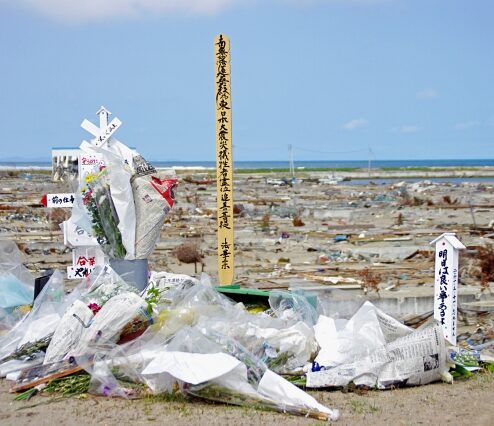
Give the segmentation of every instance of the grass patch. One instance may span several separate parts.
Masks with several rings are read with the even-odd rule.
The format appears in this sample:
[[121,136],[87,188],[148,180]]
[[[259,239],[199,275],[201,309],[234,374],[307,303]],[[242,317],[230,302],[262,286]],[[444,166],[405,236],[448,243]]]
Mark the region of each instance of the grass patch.
[[172,393],[164,393],[156,395],[147,395],[144,399],[145,402],[151,404],[167,403],[174,402],[179,403],[183,403],[187,402],[187,398],[182,393],[178,392]]
[[359,399],[352,399],[350,402],[350,410],[352,413],[360,415],[377,413],[381,411],[380,407],[372,403],[372,404],[366,402]]
[[487,369],[475,372],[473,377],[470,377],[469,381],[471,382],[470,388],[473,389],[477,388],[483,389],[487,387],[491,387],[494,383],[494,372],[492,372]]

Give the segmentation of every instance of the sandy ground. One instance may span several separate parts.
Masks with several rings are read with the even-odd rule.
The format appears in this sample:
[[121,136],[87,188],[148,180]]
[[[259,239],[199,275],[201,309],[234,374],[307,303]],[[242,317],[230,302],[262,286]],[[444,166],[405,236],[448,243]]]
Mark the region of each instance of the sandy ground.
[[[268,289],[304,285],[319,289],[328,287],[328,278],[340,276],[340,288],[352,295],[361,294],[359,284],[351,286],[344,280],[358,278],[357,271],[369,266],[382,275],[380,298],[399,299],[399,294],[431,295],[433,290],[433,252],[428,243],[443,232],[454,231],[471,250],[493,239],[493,184],[472,181],[466,184],[429,184],[409,186],[377,185],[319,185],[315,176],[308,176],[305,182],[292,188],[268,186],[263,176],[242,176],[236,183],[235,201],[244,207],[244,213],[236,217],[237,281],[243,285]],[[157,398],[131,401],[113,400],[90,396],[54,402],[41,395],[26,403],[13,401],[13,395],[8,393],[8,383],[3,379],[0,383],[0,425],[88,424],[112,425],[172,423],[176,425],[215,424],[255,425],[322,424],[318,421],[276,413],[203,402]],[[327,391],[309,392],[321,403],[341,410],[340,425],[406,425],[427,424],[494,425],[494,375],[476,375],[471,379],[450,385],[439,383],[422,387],[370,392],[361,394]],[[0,176],[0,237],[14,239],[26,255],[26,265],[36,275],[45,268],[64,269],[71,261],[70,250],[63,246],[63,239],[57,223],[68,213],[61,209],[47,210],[39,205],[42,193],[70,192],[69,184],[53,183],[47,176]],[[195,241],[203,252],[206,271],[215,279],[214,186],[181,183],[177,206],[163,227],[161,240],[150,261],[152,269],[197,275],[193,264],[181,264],[173,254],[174,248],[185,241]],[[464,255],[461,266],[461,291],[473,301],[479,294],[479,279],[475,258]],[[305,226],[295,227],[292,222],[293,213],[300,216]],[[336,243],[334,236],[345,234],[348,240]],[[474,315],[470,325],[475,326],[477,320]],[[320,262],[320,256],[326,256],[327,262]],[[280,236],[284,233],[290,236],[285,239]]]
[[[27,402],[13,402],[13,395],[8,393],[8,384],[4,379],[0,384],[0,425],[117,425],[172,424],[176,426],[185,426],[211,424],[236,425],[321,425],[325,422],[280,413],[209,403],[197,400],[177,400],[171,401],[158,397],[129,401],[91,396],[68,399],[57,402],[50,402],[50,397],[37,396]],[[494,417],[494,374],[479,374],[467,380],[456,381],[453,385],[438,383],[420,387],[395,389],[387,391],[370,391],[364,394],[346,393],[339,391],[324,391],[310,392],[318,401],[332,408],[338,408],[341,413],[340,419],[334,423],[342,426],[373,425],[446,425],[444,424],[492,426]]]

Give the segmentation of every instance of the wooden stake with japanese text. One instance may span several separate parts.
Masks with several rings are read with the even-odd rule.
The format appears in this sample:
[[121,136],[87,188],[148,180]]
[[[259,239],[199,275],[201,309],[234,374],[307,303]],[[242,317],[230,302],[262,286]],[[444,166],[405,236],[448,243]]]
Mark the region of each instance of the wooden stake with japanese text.
[[215,87],[216,95],[215,99],[216,115],[216,165],[217,187],[217,225],[218,253],[218,273],[220,285],[232,285],[234,277],[234,242],[233,219],[233,179],[231,97],[230,64],[230,41],[225,35],[221,34],[216,37],[214,42],[215,54]]
[[456,346],[457,340],[458,281],[459,273],[458,261],[459,257],[459,251],[466,248],[456,237],[455,233],[444,233],[429,244],[435,244],[436,249],[435,262],[434,312],[434,318],[441,324],[445,339],[451,344]]

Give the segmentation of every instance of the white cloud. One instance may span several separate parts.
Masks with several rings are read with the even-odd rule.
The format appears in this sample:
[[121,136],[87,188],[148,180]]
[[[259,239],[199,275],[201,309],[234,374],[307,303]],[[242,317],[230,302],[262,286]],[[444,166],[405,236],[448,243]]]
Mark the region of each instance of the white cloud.
[[461,130],[468,129],[479,126],[481,124],[479,120],[472,120],[470,121],[457,123],[454,127],[456,129]]
[[329,3],[357,5],[370,6],[390,2],[394,0],[275,0],[279,3],[286,3],[298,6],[307,6],[320,3]]
[[424,100],[428,100],[436,98],[439,96],[437,90],[433,89],[425,89],[418,92],[417,91],[416,97],[417,99]]
[[234,4],[243,3],[245,0],[17,0],[15,5],[20,6],[29,11],[34,11],[58,21],[70,23],[80,23],[107,20],[117,18],[137,18],[162,14],[181,13],[210,15],[215,14]]
[[403,126],[396,127],[392,129],[393,132],[400,133],[414,133],[418,131],[419,129],[420,128],[416,125],[401,125]]
[[144,17],[175,14],[204,15],[215,15],[228,8],[240,5],[250,5],[255,3],[262,7],[265,2],[279,3],[290,6],[308,7],[326,3],[341,4],[359,6],[369,6],[394,1],[394,0],[258,0],[14,0],[0,0],[0,4],[11,2],[9,6],[22,8],[28,12],[35,12],[60,22],[67,23],[85,23],[97,21],[106,21],[116,19],[138,19]]
[[342,127],[347,130],[353,130],[360,127],[364,126],[368,124],[368,120],[360,118],[361,119],[354,119],[344,124]]

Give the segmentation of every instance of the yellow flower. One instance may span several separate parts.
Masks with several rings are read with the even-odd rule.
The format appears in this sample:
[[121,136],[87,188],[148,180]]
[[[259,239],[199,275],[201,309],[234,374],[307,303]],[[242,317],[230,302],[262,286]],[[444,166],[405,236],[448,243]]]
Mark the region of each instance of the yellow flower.
[[17,313],[21,314],[25,314],[31,311],[32,308],[31,305],[22,305],[17,307],[16,307],[14,311]]
[[86,184],[88,184],[92,182],[97,176],[96,174],[87,174],[84,179]]

